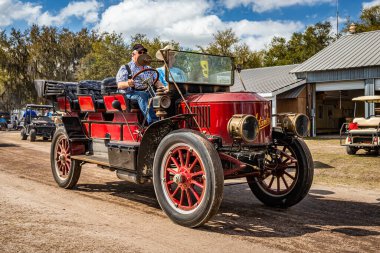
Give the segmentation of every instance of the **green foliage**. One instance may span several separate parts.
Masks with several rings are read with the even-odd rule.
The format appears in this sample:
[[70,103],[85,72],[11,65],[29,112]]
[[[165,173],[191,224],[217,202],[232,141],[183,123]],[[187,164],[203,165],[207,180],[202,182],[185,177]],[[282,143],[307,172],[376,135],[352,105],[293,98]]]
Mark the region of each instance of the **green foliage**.
[[75,74],[79,61],[82,58],[90,52],[92,43],[95,39],[95,35],[88,32],[86,28],[77,33],[74,33],[66,29],[58,32],[57,28],[45,26],[41,28],[35,25],[33,25],[30,30],[30,42],[29,49],[30,55],[29,62],[31,67],[33,79],[51,79],[56,80],[71,81],[75,79]]
[[216,34],[213,34],[214,40],[214,41],[210,43],[206,49],[201,48],[203,47],[197,46],[202,50],[200,51],[206,52],[210,54],[218,55],[233,56],[233,46],[237,44],[239,40],[236,35],[232,30],[231,28],[223,31],[219,31],[218,30]]
[[91,51],[84,57],[80,61],[80,65],[77,72],[77,79],[82,80],[86,79],[101,80],[107,77],[115,76],[120,66],[129,62],[129,51],[123,40],[123,38],[119,35],[114,33],[110,34],[104,33],[97,38],[92,43],[91,47]]
[[0,65],[0,79],[1,85],[0,104],[0,109],[8,111],[12,110],[20,104],[31,101],[35,94],[32,81],[28,73],[29,68],[28,63],[29,54],[28,49],[28,39],[26,31],[23,33],[17,30],[12,29],[8,38],[5,33],[2,33],[0,37],[1,42],[0,43],[2,47],[1,52],[2,59]]
[[358,33],[372,31],[376,30],[380,30],[380,5],[377,5],[370,8],[363,9],[358,22],[354,22],[349,19],[347,20],[345,29],[342,31],[347,32],[348,32],[351,24],[354,23],[356,24],[356,32]]
[[263,56],[263,52],[251,51],[246,43],[239,43],[239,40],[235,33],[231,29],[227,29],[223,31],[219,31],[215,34],[213,34],[214,40],[205,48],[198,46],[201,51],[205,53],[217,55],[231,56],[235,57],[235,63],[240,65],[244,68],[256,68],[262,66]]
[[303,62],[330,44],[334,39],[331,34],[331,30],[332,28],[330,22],[326,22],[322,23],[318,23],[312,26],[307,27],[303,33],[294,33],[288,42],[284,37],[274,37],[265,54],[264,59],[264,66],[272,66],[292,64],[302,63]]

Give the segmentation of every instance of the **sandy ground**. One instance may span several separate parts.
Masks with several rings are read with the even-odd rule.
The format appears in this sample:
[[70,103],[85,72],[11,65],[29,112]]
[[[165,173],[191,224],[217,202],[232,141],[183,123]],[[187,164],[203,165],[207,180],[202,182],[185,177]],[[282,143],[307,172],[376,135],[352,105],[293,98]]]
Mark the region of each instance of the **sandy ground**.
[[84,166],[78,186],[75,190],[63,190],[56,185],[51,174],[49,159],[50,142],[36,142],[20,141],[17,132],[0,132],[0,252],[136,252],[177,252],[181,251],[238,252],[380,252],[380,186],[367,189],[345,185],[314,184],[308,196],[299,204],[287,210],[281,210],[265,207],[255,199],[246,184],[226,186],[224,198],[218,214],[209,222],[201,228],[193,229],[184,228],[174,224],[162,213],[156,200],[152,186],[141,186],[123,182],[117,179],[114,173],[89,165]]

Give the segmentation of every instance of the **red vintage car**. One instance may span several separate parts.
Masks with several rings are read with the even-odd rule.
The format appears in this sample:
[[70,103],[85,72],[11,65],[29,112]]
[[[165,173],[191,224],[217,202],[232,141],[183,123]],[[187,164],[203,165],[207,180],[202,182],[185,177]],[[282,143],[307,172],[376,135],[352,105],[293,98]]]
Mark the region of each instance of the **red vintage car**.
[[[150,102],[160,120],[147,126],[145,113],[140,111],[134,101],[126,99],[125,95],[117,92],[114,79],[110,78],[101,81],[85,81],[74,83],[40,80],[36,81],[36,87],[40,96],[49,97],[56,103],[56,107],[66,115],[62,117],[63,126],[54,133],[51,149],[51,166],[54,179],[60,187],[69,189],[75,186],[80,176],[82,166],[87,163],[96,164],[100,167],[115,171],[119,178],[139,184],[153,183],[157,199],[161,207],[171,220],[178,224],[189,227],[196,227],[205,223],[216,214],[222,201],[224,184],[227,179],[245,178],[254,195],[267,206],[286,208],[296,204],[306,196],[312,183],[313,175],[313,161],[310,151],[301,137],[307,135],[309,128],[309,120],[305,115],[293,114],[276,115],[279,127],[271,127],[271,102],[252,92],[230,92],[230,88],[234,83],[234,75],[235,69],[232,58],[228,57],[179,51],[163,51],[164,55],[175,54],[175,58],[165,57],[165,78],[169,82],[168,91],[154,90],[152,84],[158,80],[152,73],[148,79],[142,80],[153,97]],[[173,73],[173,67],[181,70],[186,76],[179,81]],[[140,72],[133,76],[135,80],[142,77]],[[155,69],[144,70],[156,74]]]

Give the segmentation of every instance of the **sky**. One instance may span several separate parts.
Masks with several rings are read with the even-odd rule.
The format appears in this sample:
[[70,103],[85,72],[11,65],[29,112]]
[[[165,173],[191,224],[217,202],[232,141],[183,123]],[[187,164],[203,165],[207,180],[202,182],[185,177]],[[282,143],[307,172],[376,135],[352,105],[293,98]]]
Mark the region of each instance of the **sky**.
[[211,42],[214,34],[218,31],[232,28],[242,43],[246,43],[253,50],[260,50],[265,48],[270,42],[274,36],[281,36],[289,39],[293,32],[302,32],[308,26],[318,22],[331,21],[336,32],[336,23],[337,1],[339,14],[340,30],[349,16],[351,20],[358,20],[362,9],[376,5],[380,5],[380,0],[258,0],[114,0],[101,1],[95,0],[0,0],[0,29],[9,31],[11,27],[23,30],[33,24],[45,25],[68,28],[73,31],[78,31],[85,27],[102,32],[111,32],[122,33],[127,43],[131,36],[140,33],[145,34],[150,38],[158,36],[163,40],[179,42],[182,47],[194,48],[198,45],[205,46]]

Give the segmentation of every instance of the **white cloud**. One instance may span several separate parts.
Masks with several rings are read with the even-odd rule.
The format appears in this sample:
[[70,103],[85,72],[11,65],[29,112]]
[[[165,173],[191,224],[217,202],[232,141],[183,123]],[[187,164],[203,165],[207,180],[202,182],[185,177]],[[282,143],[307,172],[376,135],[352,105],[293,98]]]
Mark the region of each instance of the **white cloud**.
[[363,2],[362,5],[363,9],[371,8],[372,7],[378,5],[380,5],[380,0],[372,0],[374,1],[367,2]]
[[241,5],[246,6],[251,6],[253,11],[261,13],[262,12],[269,11],[275,9],[297,5],[307,5],[311,6],[324,3],[334,3],[337,1],[335,0],[222,0],[226,7],[230,9],[241,6]]
[[231,28],[242,41],[247,43],[251,49],[261,49],[270,42],[273,36],[281,36],[289,38],[293,32],[299,31],[304,27],[302,23],[291,21],[254,21],[244,20],[233,22],[224,22],[218,16],[210,14],[210,12],[214,6],[208,0],[195,0],[191,1],[181,0],[174,2],[170,0],[162,0],[158,2],[153,0],[143,0],[133,1],[126,0],[116,5],[110,6],[103,14],[97,28],[102,32],[115,32],[124,34],[128,40],[131,35],[138,33],[147,34],[150,38],[158,36],[164,40],[174,40],[179,42],[182,46],[194,48],[197,45],[205,46],[213,40],[213,34],[220,30]]
[[11,25],[14,21],[19,20],[27,20],[36,18],[40,14],[42,7],[43,6],[33,4],[31,3],[23,3],[20,1],[4,0],[0,0],[0,26],[6,26]]
[[266,21],[255,21],[241,20],[241,21],[230,23],[229,26],[234,28],[236,35],[241,38],[242,41],[248,44],[250,48],[255,50],[262,49],[269,44],[274,36],[283,37],[289,39],[294,32],[302,30],[305,26],[301,22],[287,21],[274,21],[270,20]]
[[71,17],[75,17],[79,19],[83,19],[85,24],[94,23],[98,21],[98,13],[100,8],[103,5],[95,0],[86,0],[88,1],[75,2],[71,2],[59,12],[59,14],[55,16],[49,13],[50,12],[45,12],[37,19],[37,23],[41,25],[62,25],[68,21]]
[[[324,20],[330,23],[332,28],[331,27],[330,36],[335,36],[337,33],[337,29],[336,24],[337,20],[336,16],[331,16]],[[347,20],[345,18],[338,16],[338,20],[339,28],[338,30],[340,30]]]
[[29,2],[22,2],[18,0],[14,1],[10,0],[0,0],[0,26],[7,26],[16,21],[24,21],[29,24],[36,23],[42,25],[62,25],[68,21],[72,16],[82,20],[85,24],[92,23],[96,23],[98,20],[98,14],[102,4],[95,0],[88,0],[75,2],[71,2],[65,7],[59,11],[58,15],[54,15],[47,11],[42,13],[42,6],[40,5]]

